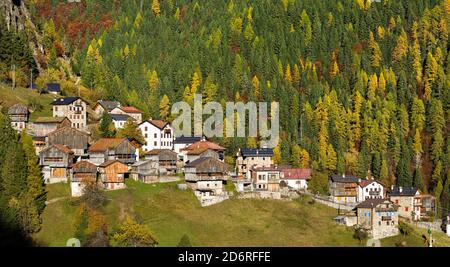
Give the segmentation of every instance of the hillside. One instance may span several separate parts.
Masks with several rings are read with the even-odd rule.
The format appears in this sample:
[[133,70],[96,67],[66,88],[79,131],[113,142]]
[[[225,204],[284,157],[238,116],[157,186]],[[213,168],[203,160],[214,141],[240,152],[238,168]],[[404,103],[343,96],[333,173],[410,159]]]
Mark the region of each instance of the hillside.
[[[107,192],[108,203],[104,209],[108,224],[108,231],[112,233],[126,214],[134,216],[153,232],[160,246],[176,246],[183,235],[187,234],[194,246],[254,246],[258,247],[275,246],[359,246],[359,241],[353,238],[353,229],[334,224],[333,218],[337,215],[337,210],[316,203],[311,205],[308,198],[291,201],[261,200],[245,200],[231,199],[211,207],[201,208],[197,200],[191,191],[183,191],[176,189],[175,183],[148,185],[129,180],[127,183],[128,189],[122,190]],[[74,235],[75,228],[74,221],[76,206],[71,200],[67,199],[48,205],[43,215],[43,221],[42,230],[33,237],[41,246],[64,246],[66,241]],[[48,187],[50,193],[49,199],[69,196],[68,185],[62,184],[55,184]],[[415,235],[407,238],[407,246],[423,246],[425,242],[419,237],[427,231],[423,229],[416,229]],[[436,246],[450,246],[450,239],[442,233],[435,233]],[[392,246],[404,239],[400,236],[381,240],[383,245]]]

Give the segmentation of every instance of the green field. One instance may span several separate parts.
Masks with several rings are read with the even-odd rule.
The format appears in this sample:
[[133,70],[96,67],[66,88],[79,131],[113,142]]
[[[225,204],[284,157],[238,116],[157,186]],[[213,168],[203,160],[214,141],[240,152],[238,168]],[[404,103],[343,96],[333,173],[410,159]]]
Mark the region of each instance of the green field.
[[[268,200],[245,200],[231,199],[209,207],[202,208],[191,191],[183,191],[176,188],[176,183],[148,185],[128,180],[127,189],[107,192],[108,203],[105,208],[110,232],[115,229],[126,214],[135,215],[148,226],[154,234],[160,246],[176,246],[183,235],[188,234],[194,246],[359,246],[359,242],[352,237],[353,231],[349,228],[334,224],[333,219],[338,211],[320,204],[309,204],[307,199],[300,199],[292,201]],[[71,200],[65,199],[48,205],[44,213],[42,230],[33,237],[43,246],[64,246],[67,239],[73,236],[74,229],[73,220],[76,207]],[[64,196],[64,192],[61,188],[62,184],[48,186],[49,194],[58,197]],[[404,237],[399,236],[382,240],[382,246],[394,246]],[[406,243],[411,246],[424,246],[422,239],[411,236]],[[449,242],[443,235],[438,238]],[[449,244],[441,241],[440,245]]]
[[31,113],[30,116],[30,120],[32,121],[41,116],[52,116],[52,108],[51,104],[56,95],[49,94],[40,94],[27,88],[23,88],[19,87],[13,90],[9,87],[4,86],[0,84],[0,104],[4,107],[9,107],[17,103],[20,103],[29,107],[31,103],[38,104],[41,106],[41,109]]

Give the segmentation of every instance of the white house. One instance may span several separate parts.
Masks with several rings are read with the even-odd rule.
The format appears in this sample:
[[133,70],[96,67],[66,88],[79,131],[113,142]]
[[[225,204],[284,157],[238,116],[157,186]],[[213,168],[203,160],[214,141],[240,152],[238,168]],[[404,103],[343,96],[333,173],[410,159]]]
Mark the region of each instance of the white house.
[[134,107],[129,106],[121,107],[123,106],[118,106],[114,108],[110,111],[111,116],[113,114],[125,114],[135,119],[135,120],[138,124],[142,123],[143,112],[138,109]]
[[308,187],[308,182],[311,178],[312,171],[311,169],[291,168],[283,168],[282,170],[283,174],[284,174],[280,180],[280,183],[283,182],[290,188],[294,190],[306,190]]
[[113,123],[116,129],[122,129],[129,118],[132,118],[128,115],[124,114],[110,114]]
[[145,141],[144,145],[142,147],[144,151],[149,151],[155,149],[173,149],[173,129],[169,123],[161,120],[149,120],[142,122],[139,126]]
[[358,197],[357,202],[362,202],[368,199],[381,199],[385,198],[385,187],[379,182],[375,180],[363,180],[359,183],[358,188]]

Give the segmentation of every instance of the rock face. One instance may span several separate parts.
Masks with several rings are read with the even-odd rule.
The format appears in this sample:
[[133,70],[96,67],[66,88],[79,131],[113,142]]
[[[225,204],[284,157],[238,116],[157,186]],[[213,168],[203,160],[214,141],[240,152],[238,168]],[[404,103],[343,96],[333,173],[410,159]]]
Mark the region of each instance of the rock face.
[[30,42],[30,48],[32,49],[34,58],[39,72],[41,72],[42,68],[40,62],[37,60],[39,52],[41,54],[45,53],[41,44],[41,37],[36,30],[35,26],[31,19],[30,15],[25,4],[23,0],[0,0],[0,12],[2,12],[5,18],[7,27],[9,31],[17,32],[25,29],[28,35],[28,38]]

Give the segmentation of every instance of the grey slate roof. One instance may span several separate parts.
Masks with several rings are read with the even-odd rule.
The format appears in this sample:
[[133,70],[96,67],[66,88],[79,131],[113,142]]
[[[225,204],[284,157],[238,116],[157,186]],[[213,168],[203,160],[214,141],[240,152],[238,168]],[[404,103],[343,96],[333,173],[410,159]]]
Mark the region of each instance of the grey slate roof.
[[408,187],[402,187],[394,186],[391,191],[390,194],[390,196],[413,196],[417,193],[418,189],[418,188],[410,186]]
[[173,142],[175,144],[192,144],[201,140],[202,140],[202,137],[200,136],[179,136],[181,137],[177,137]]
[[262,148],[258,149],[252,148],[242,148],[241,151],[241,155],[244,157],[272,157],[273,155],[273,149],[269,148]]
[[29,112],[27,107],[21,104],[16,104],[12,106],[8,109],[8,114],[11,115],[15,115],[28,114]]
[[57,99],[52,102],[52,105],[68,105],[74,102],[79,99],[81,99],[78,97],[64,97],[66,98],[61,98]]
[[110,114],[111,118],[116,121],[127,121],[130,117],[129,115],[125,114]]
[[387,200],[385,199],[367,199],[356,206],[355,208],[373,208],[382,203]]
[[359,182],[359,178],[355,176],[349,175],[345,175],[345,177],[341,175],[332,175],[331,174],[330,179],[332,182],[349,183],[355,183]]
[[117,101],[113,101],[99,100],[98,103],[100,105],[106,110],[109,111],[113,110],[115,108],[120,106],[120,103]]
[[47,90],[50,92],[61,92],[61,88],[59,83],[48,83],[47,86]]

